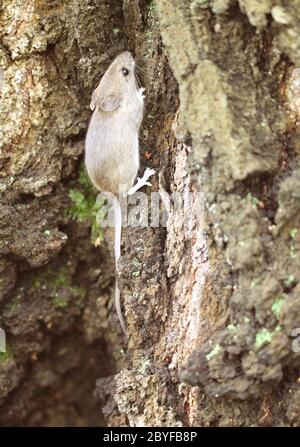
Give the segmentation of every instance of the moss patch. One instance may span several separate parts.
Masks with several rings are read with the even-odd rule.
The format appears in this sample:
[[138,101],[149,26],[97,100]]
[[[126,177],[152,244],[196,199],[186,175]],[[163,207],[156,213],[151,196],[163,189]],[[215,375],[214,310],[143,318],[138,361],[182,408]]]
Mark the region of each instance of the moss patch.
[[91,226],[91,237],[93,245],[99,245],[103,239],[103,235],[101,227],[97,224],[97,214],[102,207],[102,203],[96,202],[97,193],[90,182],[84,169],[82,168],[80,172],[79,179],[79,183],[81,187],[81,192],[80,190],[72,189],[69,192],[69,196],[72,201],[72,205],[69,211],[69,215],[78,222],[82,222],[86,221],[90,222]]
[[33,289],[38,292],[40,290],[46,287],[46,288],[50,289],[50,294],[53,300],[54,306],[58,308],[63,308],[67,306],[71,297],[75,298],[76,303],[80,304],[86,295],[86,290],[82,287],[77,286],[72,284],[72,278],[70,274],[63,268],[57,271],[53,271],[53,270],[49,268],[39,277],[34,279],[33,284]]
[[12,353],[11,349],[7,343],[6,345],[6,351],[4,352],[0,352],[0,363],[5,363],[12,357]]

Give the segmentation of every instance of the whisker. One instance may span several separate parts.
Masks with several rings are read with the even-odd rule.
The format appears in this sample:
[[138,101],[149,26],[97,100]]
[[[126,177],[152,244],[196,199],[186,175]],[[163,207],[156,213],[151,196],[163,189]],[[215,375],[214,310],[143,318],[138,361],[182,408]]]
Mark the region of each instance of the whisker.
[[150,79],[150,76],[148,74],[144,73],[139,73],[139,74],[142,78],[143,79]]
[[140,65],[137,63],[135,63],[135,67],[141,70],[145,70],[142,65]]
[[98,75],[96,78],[96,82],[98,83],[104,74],[106,70],[107,69],[103,69]]
[[137,74],[135,73],[134,72],[135,76],[135,79],[137,84],[140,89],[141,86],[141,82]]
[[146,70],[142,68],[136,64],[135,66],[137,70],[138,71],[144,74],[147,74],[147,70]]

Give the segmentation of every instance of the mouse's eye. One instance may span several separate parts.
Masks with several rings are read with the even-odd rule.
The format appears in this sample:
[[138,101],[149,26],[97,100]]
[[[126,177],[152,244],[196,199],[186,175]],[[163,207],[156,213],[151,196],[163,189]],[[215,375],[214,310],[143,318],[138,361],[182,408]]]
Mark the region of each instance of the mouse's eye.
[[122,73],[125,77],[128,76],[129,72],[130,71],[126,68],[122,68]]

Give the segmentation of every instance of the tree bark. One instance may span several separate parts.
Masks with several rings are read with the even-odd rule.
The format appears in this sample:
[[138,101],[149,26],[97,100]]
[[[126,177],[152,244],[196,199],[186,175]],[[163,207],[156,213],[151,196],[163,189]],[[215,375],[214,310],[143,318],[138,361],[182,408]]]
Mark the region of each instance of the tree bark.
[[[300,207],[299,132],[300,91],[299,81],[300,46],[299,42],[300,2],[214,0],[136,0],[34,1],[3,0],[0,4],[1,17],[0,72],[1,101],[0,178],[0,327],[6,331],[8,348],[0,357],[0,424],[17,425],[206,426],[299,425],[298,354],[293,348],[293,331],[300,327],[299,280]],[[191,192],[204,194],[205,213],[193,202],[188,209],[196,220],[204,218],[204,228],[195,224],[187,232],[184,217],[172,202],[165,227],[124,228],[119,280],[129,336],[125,343],[118,324],[113,303],[114,267],[105,244],[95,247],[90,239],[91,193],[84,177],[81,164],[91,93],[114,55],[125,49],[132,50],[145,70],[146,106],[140,145],[142,168],[149,165],[157,170],[152,190],[186,196]]]

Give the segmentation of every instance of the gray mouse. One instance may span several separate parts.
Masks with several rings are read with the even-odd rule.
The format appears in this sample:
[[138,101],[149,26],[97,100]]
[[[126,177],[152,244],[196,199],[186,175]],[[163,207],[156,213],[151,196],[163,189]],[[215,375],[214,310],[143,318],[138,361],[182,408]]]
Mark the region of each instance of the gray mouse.
[[[121,240],[122,218],[120,203],[118,199],[119,193],[133,194],[144,185],[152,185],[147,181],[156,171],[147,168],[142,179],[138,178],[136,185],[132,186],[139,170],[139,131],[143,117],[144,102],[143,89],[138,87],[135,75],[135,60],[129,51],[124,51],[115,58],[103,76],[97,88],[93,91],[90,107],[93,112],[87,132],[85,144],[85,162],[88,175],[95,187],[102,192],[110,192],[115,196],[114,203],[115,228],[114,252],[116,267],[116,271],[121,252]],[[120,291],[116,280],[115,300],[116,308],[122,329],[126,333],[125,325],[121,310],[120,297]]]

